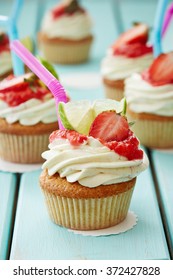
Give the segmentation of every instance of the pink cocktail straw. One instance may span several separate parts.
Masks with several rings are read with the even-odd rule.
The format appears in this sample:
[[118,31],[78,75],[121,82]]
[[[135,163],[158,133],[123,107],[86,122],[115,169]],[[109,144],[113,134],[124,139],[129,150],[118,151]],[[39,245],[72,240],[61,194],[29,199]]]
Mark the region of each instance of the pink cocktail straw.
[[[66,93],[63,87],[60,83],[44,66],[21,44],[19,40],[15,40],[10,43],[10,45],[11,49],[15,52],[26,65],[43,81],[52,93],[55,99],[56,104],[57,108],[60,101],[65,103],[67,102],[67,98]],[[64,129],[64,128],[58,115],[58,119],[59,127],[60,129]]]
[[172,2],[166,11],[163,24],[162,29],[162,38],[166,32],[169,25],[171,21],[171,19],[173,16],[173,4]]

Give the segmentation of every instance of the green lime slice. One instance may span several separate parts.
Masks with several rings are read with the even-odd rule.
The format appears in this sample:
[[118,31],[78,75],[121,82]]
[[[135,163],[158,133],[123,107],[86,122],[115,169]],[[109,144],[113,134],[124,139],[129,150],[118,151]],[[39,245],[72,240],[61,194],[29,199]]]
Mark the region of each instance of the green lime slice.
[[93,122],[94,118],[94,116],[91,102],[87,100],[82,100],[80,101],[71,101],[67,103],[60,102],[58,107],[58,111],[62,122],[65,128],[68,129],[74,130],[82,134],[88,135],[89,130],[92,122]]

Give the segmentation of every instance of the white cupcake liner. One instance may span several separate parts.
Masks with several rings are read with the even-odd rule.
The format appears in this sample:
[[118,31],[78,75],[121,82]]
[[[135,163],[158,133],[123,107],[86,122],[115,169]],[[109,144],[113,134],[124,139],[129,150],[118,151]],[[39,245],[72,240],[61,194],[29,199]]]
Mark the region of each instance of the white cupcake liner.
[[41,153],[47,149],[49,142],[49,134],[39,135],[16,135],[12,134],[0,133],[0,158],[3,160],[11,162],[20,163],[39,163],[43,162],[43,160],[41,156]]
[[49,61],[53,63],[66,64],[76,64],[81,63],[85,61],[89,58],[89,54],[92,41],[86,41],[81,43],[81,42],[73,44],[62,44],[45,42],[40,42],[40,48],[44,57]]
[[109,86],[104,84],[104,89],[106,98],[115,100],[120,101],[124,96],[124,90],[119,88],[113,87],[109,87]]
[[137,119],[135,123],[131,128],[139,139],[141,144],[147,147],[151,148],[164,149],[168,149],[173,148],[173,120],[171,121],[165,121],[147,120]]
[[127,191],[119,194],[108,197],[102,198],[90,198],[86,199],[68,198],[55,195],[51,194],[47,191],[43,189],[42,190],[44,194],[47,207],[50,217],[53,222],[57,224],[71,229],[82,230],[92,230],[105,228],[116,225],[125,219],[128,211],[134,187]]

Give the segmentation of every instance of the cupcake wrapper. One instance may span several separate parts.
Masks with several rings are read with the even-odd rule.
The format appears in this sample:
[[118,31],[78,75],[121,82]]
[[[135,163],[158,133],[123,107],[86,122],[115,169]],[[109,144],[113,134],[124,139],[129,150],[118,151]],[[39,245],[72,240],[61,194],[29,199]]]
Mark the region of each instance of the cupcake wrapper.
[[167,121],[169,122],[164,121],[144,120],[139,119],[135,121],[137,122],[132,126],[132,129],[137,137],[138,137],[142,145],[144,145],[150,148],[166,149],[173,148],[173,121]]
[[41,153],[47,149],[49,141],[49,134],[41,135],[14,135],[10,134],[0,133],[0,158],[6,161],[14,162],[19,163],[39,163],[43,162],[43,160],[41,156]]
[[120,101],[124,96],[124,91],[123,89],[110,87],[108,85],[104,85],[105,94],[106,98],[115,100]]
[[87,60],[88,59],[91,45],[91,41],[88,42],[86,42],[77,44],[62,45],[64,44],[52,44],[45,42],[40,42],[40,47],[43,54],[45,58],[49,61],[53,63],[68,64],[75,64],[83,62]]
[[112,196],[104,198],[90,198],[86,199],[68,198],[54,195],[42,189],[45,197],[45,200],[51,220],[55,223],[62,226],[73,229],[84,230],[92,230],[104,228],[116,225],[125,219],[128,211],[134,187],[123,193]]

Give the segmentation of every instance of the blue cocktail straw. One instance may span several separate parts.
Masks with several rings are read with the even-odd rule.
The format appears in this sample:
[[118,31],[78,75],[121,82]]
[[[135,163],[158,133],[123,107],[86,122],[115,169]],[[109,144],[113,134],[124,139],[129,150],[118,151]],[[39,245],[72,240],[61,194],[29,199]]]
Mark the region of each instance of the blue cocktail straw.
[[153,42],[154,44],[154,56],[156,57],[162,53],[161,38],[162,30],[162,26],[166,9],[167,8],[168,0],[160,0],[157,7],[155,19],[154,26]]
[[[11,42],[16,39],[18,39],[17,22],[17,20],[23,4],[23,0],[15,0],[14,4],[13,4],[11,16],[9,17],[8,24],[8,33],[10,41]],[[18,76],[24,74],[24,65],[22,61],[19,58],[14,52],[11,52],[12,58],[13,69],[14,75]]]

